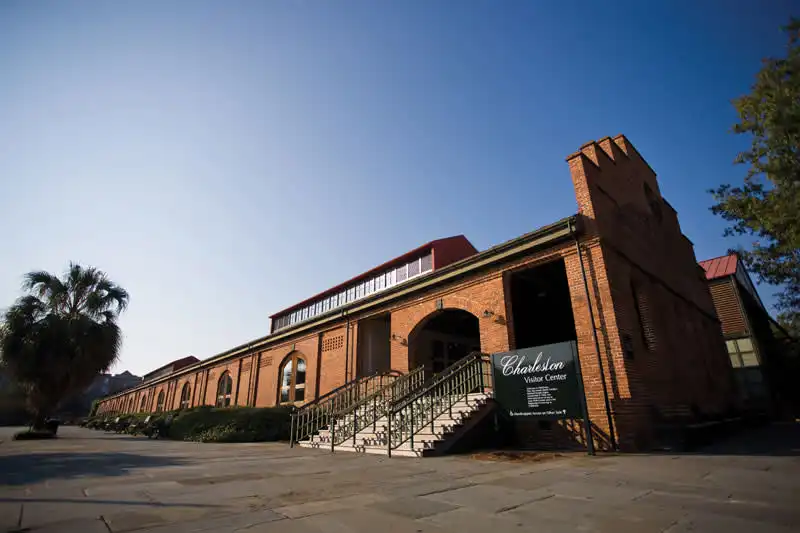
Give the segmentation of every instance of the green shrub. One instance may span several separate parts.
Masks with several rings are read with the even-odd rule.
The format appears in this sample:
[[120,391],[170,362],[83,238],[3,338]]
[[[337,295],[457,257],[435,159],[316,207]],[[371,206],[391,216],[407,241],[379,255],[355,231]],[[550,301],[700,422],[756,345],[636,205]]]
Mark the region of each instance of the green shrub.
[[285,408],[250,408],[246,407],[218,408],[205,406],[178,412],[168,429],[168,436],[172,439],[205,442],[254,442],[288,440],[290,420],[290,410]]
[[52,432],[48,431],[40,430],[33,430],[29,431],[24,431],[13,434],[13,440],[32,440],[51,439],[56,438],[56,434]]

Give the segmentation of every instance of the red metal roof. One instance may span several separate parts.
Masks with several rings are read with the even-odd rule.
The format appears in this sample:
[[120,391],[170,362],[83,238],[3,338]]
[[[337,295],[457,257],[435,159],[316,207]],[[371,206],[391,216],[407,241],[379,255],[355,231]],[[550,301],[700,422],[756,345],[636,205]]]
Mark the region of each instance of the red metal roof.
[[478,251],[463,234],[431,241],[346,281],[271,315],[271,320],[319,299],[333,294],[363,279],[376,274],[393,266],[401,264],[429,250],[433,250],[433,270],[439,269],[451,263],[465,258],[476,253]]
[[699,264],[705,271],[707,280],[717,279],[722,277],[734,275],[737,269],[738,261],[736,254],[727,255],[711,259],[700,261]]

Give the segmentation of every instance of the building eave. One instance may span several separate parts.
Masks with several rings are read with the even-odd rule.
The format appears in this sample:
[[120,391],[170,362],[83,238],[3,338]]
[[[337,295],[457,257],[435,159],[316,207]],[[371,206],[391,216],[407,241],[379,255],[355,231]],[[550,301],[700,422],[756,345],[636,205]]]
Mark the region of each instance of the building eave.
[[419,291],[431,288],[502,262],[531,250],[558,243],[583,232],[581,220],[578,215],[573,215],[450,264],[445,267],[396,286],[367,298],[353,302],[332,312],[298,324],[240,345],[193,365],[185,367],[171,374],[154,379],[134,388],[109,396],[105,401],[149,388],[220,363],[228,359],[245,354],[253,350],[267,348],[319,327],[333,324],[337,321]]

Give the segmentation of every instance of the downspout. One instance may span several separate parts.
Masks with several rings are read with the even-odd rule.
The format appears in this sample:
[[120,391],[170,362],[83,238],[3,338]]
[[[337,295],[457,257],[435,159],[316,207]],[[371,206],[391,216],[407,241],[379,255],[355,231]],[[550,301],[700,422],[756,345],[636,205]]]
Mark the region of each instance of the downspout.
[[254,357],[254,361],[255,369],[251,372],[254,374],[254,378],[252,390],[251,406],[256,407],[258,391],[258,387],[260,376],[261,360],[262,356],[260,352],[257,352]]
[[233,403],[234,406],[238,406],[239,395],[240,389],[242,369],[243,358],[239,358],[238,363],[237,375],[236,388],[235,395]]
[[579,261],[587,302],[591,323],[592,334],[597,356],[597,361],[599,369],[603,393],[606,414],[612,448],[613,452],[617,450],[617,445],[614,427],[604,369],[593,309],[589,286],[586,272],[582,257],[582,253],[578,236],[575,232],[571,220],[569,226],[575,242],[575,246]]
[[349,354],[350,326],[349,315],[346,315],[346,330],[345,353],[345,375],[344,384],[348,383],[349,365]]

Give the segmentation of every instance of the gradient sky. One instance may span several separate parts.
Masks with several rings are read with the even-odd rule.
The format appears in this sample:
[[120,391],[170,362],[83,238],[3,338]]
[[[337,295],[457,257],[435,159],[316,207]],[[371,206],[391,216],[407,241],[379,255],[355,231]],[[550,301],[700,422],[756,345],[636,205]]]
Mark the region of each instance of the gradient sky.
[[473,1],[155,1],[115,2],[0,1],[0,307],[19,297],[22,274],[35,268],[61,272],[71,260],[100,267],[131,293],[130,308],[121,321],[125,336],[122,358],[115,369],[143,373],[189,353],[204,358],[267,333],[270,314],[432,239],[463,233],[481,250],[574,213],[577,209],[565,157],[586,141],[624,132],[658,173],[663,194],[678,211],[684,232],[693,240],[698,260],[722,254],[735,243],[722,237],[725,222],[711,215],[708,187],[740,180],[745,171],[731,162],[747,141],[728,132],[737,118],[729,100],[747,91],[763,57],[782,53],[786,40],[778,28],[788,21],[791,1],[619,1],[615,2]]

